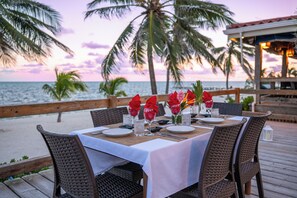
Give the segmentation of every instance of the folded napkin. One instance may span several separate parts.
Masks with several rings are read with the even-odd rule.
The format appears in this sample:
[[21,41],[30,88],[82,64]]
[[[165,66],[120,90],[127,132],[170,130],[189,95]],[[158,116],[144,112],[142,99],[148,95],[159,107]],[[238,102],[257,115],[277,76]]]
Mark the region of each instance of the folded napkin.
[[97,127],[85,129],[72,131],[70,134],[80,134],[89,133],[91,132],[93,134],[97,134],[102,133],[103,130],[110,129],[107,127],[99,126],[101,127]]
[[141,103],[139,94],[138,94],[134,96],[129,103],[129,109],[130,115],[134,117],[135,116],[137,115],[140,109],[140,107]]

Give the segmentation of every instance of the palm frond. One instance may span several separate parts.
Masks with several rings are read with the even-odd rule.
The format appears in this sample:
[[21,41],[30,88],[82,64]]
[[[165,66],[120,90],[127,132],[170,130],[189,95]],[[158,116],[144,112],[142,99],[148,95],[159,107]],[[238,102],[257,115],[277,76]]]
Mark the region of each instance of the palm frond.
[[101,69],[101,74],[104,79],[108,79],[113,69],[119,70],[118,69],[116,63],[116,59],[120,57],[118,56],[124,51],[124,47],[125,45],[128,41],[129,36],[133,33],[133,25],[134,24],[130,23],[128,25],[117,40],[103,61],[101,66],[102,70]]

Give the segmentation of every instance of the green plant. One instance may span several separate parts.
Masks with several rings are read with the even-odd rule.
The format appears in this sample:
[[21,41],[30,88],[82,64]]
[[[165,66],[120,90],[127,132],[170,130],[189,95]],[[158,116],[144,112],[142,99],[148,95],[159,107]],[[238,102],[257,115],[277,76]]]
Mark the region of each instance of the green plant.
[[126,96],[128,95],[123,90],[119,90],[121,87],[123,85],[127,83],[128,83],[127,79],[123,77],[117,77],[117,78],[106,80],[105,82],[101,82],[99,85],[99,93],[103,93],[105,97],[106,96],[110,96],[112,95],[117,97]]
[[197,105],[200,103],[202,103],[203,87],[201,81],[197,80],[199,81],[196,81],[196,84],[193,83],[192,85],[193,89],[194,90],[192,90],[196,97],[195,102],[196,106]]
[[231,98],[233,97],[227,96],[226,98],[226,102],[229,103],[235,103],[235,99]]
[[254,101],[254,97],[253,96],[249,96],[245,98],[244,98],[241,103],[242,103],[243,107],[244,112],[245,111],[248,111],[249,109],[249,104],[253,103]]

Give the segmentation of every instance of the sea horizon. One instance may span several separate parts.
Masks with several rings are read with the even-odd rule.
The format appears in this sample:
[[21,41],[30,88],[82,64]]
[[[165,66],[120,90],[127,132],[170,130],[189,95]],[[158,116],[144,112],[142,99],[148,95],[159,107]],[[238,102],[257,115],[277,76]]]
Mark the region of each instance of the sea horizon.
[[[53,99],[41,89],[44,84],[51,84],[55,81],[41,81],[35,82],[22,81],[14,82],[9,81],[7,82],[0,82],[0,106],[11,105],[27,104],[46,103],[53,102],[57,101]],[[79,92],[74,94],[69,98],[61,101],[85,100],[100,99],[107,98],[101,93],[99,93],[99,83],[103,81],[89,81],[85,82],[88,87],[88,92]],[[125,91],[128,97],[138,94],[141,96],[146,96],[151,94],[150,81],[129,81],[128,83],[121,86],[120,90]],[[206,90],[217,90],[226,88],[226,81],[202,81],[203,88]],[[196,81],[183,81],[181,87],[177,86],[174,82],[170,82],[169,93],[180,90],[187,91],[187,89],[192,89],[192,84]],[[229,88],[244,88],[245,81],[229,81]],[[157,81],[157,86],[158,94],[165,94],[166,82],[164,81]]]

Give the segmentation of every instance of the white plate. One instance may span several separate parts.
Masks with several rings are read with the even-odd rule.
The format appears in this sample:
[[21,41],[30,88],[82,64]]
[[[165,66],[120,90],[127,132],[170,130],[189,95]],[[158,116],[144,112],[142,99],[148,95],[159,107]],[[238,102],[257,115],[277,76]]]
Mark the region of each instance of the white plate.
[[114,129],[109,129],[102,131],[103,134],[107,136],[114,137],[119,137],[128,135],[132,133],[133,133],[133,131],[129,129],[121,128],[112,128]]
[[187,133],[191,132],[195,130],[195,128],[190,126],[170,126],[166,128],[169,132],[176,133]]
[[200,121],[210,123],[220,123],[224,122],[224,119],[222,118],[203,118],[199,119]]
[[164,117],[168,118],[172,118],[172,114],[165,114]]

